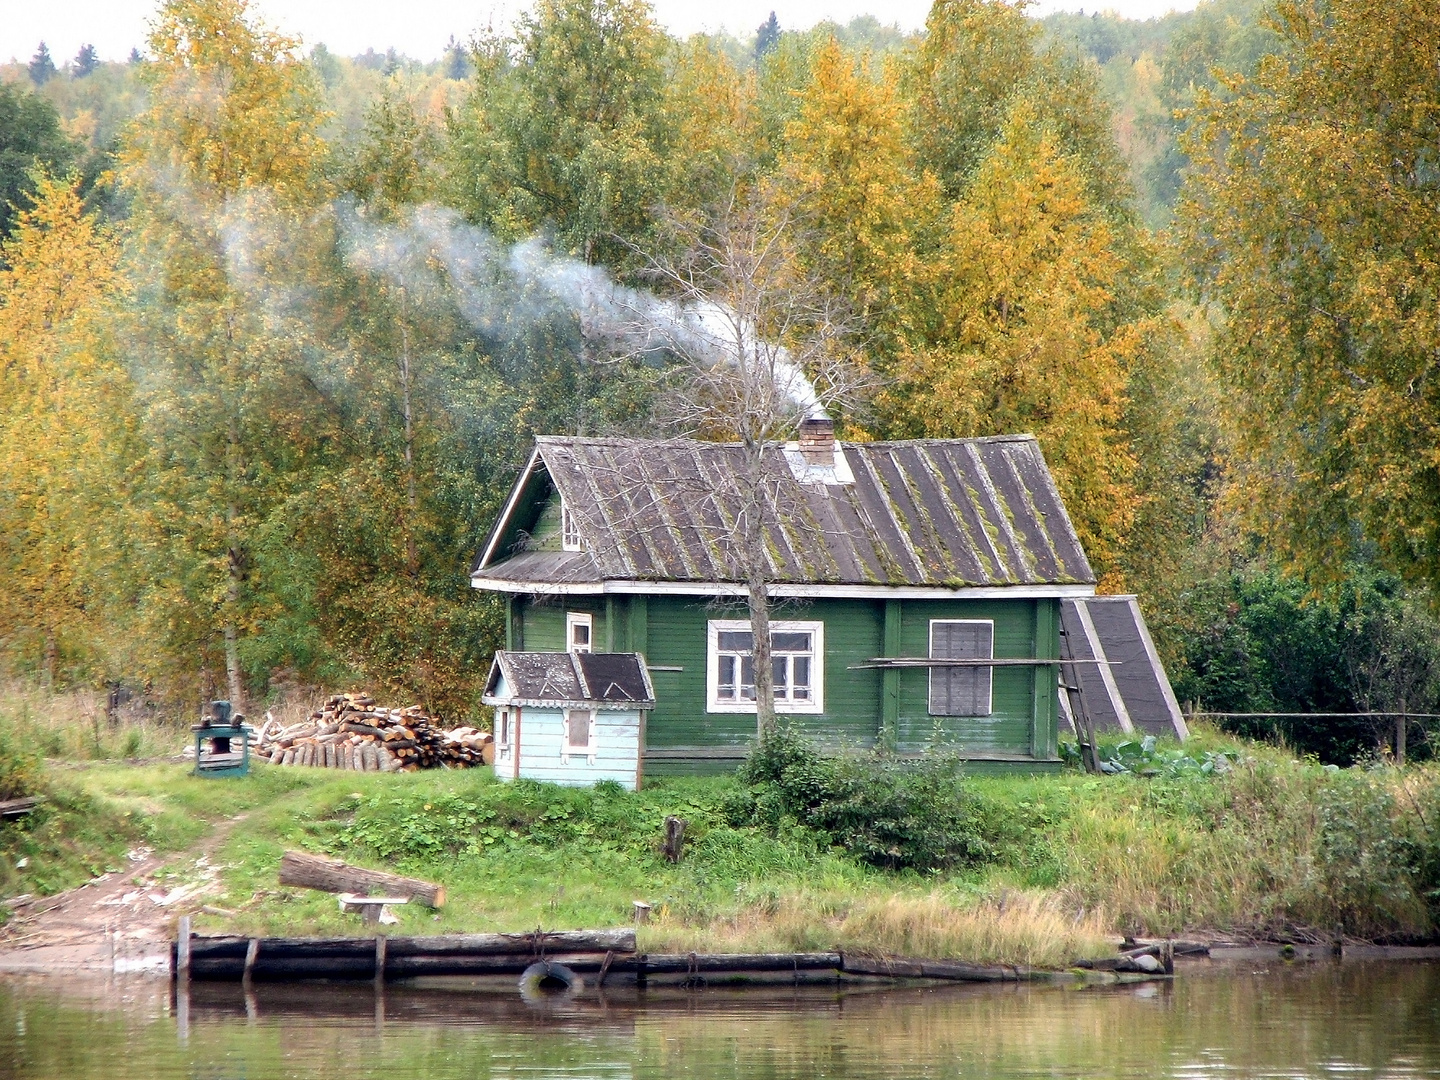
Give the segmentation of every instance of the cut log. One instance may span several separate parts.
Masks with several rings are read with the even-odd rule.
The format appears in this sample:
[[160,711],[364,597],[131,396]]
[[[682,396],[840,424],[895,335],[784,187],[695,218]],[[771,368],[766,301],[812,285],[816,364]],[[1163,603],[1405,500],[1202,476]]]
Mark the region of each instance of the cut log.
[[0,817],[15,817],[29,813],[37,806],[40,801],[38,797],[27,797],[0,801]]
[[305,887],[335,893],[354,893],[363,895],[372,891],[380,891],[390,895],[405,896],[430,908],[441,908],[446,900],[444,886],[388,873],[351,866],[340,861],[299,852],[286,852],[282,858],[279,871],[279,884]]

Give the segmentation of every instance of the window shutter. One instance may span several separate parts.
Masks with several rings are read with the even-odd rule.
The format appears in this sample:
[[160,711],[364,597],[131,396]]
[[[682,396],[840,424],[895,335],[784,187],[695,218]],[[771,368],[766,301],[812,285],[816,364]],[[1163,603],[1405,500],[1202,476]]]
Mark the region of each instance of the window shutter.
[[[938,667],[930,669],[930,714],[940,716],[977,716],[990,714],[993,669],[988,667]],[[936,621],[931,623],[931,659],[993,659],[993,623],[986,621]]]

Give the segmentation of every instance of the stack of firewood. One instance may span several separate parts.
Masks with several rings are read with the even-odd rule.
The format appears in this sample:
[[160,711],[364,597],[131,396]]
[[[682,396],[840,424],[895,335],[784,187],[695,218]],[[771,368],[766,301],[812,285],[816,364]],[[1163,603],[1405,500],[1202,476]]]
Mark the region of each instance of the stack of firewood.
[[369,771],[413,771],[429,768],[467,768],[492,760],[491,735],[468,726],[446,731],[418,705],[401,708],[380,708],[372,697],[362,694],[335,695],[305,721],[286,727],[269,718],[256,735],[255,756],[272,764],[299,765]]

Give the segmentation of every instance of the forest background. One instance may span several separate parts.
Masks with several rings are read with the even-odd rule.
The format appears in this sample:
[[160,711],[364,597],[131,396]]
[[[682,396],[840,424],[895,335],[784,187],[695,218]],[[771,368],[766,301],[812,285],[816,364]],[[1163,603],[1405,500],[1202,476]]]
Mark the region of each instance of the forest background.
[[[615,299],[665,290],[652,271],[741,212],[774,224],[783,257],[774,287],[818,287],[840,315],[842,356],[873,390],[838,419],[846,439],[1037,434],[1105,590],[1138,592],[1181,700],[1218,712],[1440,712],[1440,390],[1430,376],[1440,356],[1438,12],[1424,0],[1217,0],[1150,22],[1063,14],[1036,21],[1000,0],[938,0],[921,35],[904,35],[870,18],[794,32],[772,17],[753,37],[669,38],[640,0],[542,0],[513,27],[450,46],[435,64],[382,53],[346,59],[277,35],[241,0],[171,0],[158,8],[148,46],[124,64],[49,57],[0,69],[0,672],[54,689],[125,684],[174,709],[224,694],[248,704],[357,682],[417,699],[455,721],[474,715],[489,655],[503,638],[497,602],[468,588],[467,569],[537,433],[646,434],[664,427],[671,358],[619,345]],[[1268,721],[1252,728],[1339,763],[1374,749],[1393,729],[1363,721]],[[1431,753],[1423,721],[1410,749]]]

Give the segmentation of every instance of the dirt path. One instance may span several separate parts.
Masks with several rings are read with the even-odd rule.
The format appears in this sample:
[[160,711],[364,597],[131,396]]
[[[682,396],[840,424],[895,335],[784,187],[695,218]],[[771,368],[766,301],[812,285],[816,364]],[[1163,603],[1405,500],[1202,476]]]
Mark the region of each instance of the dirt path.
[[187,852],[158,855],[144,847],[129,851],[125,868],[102,875],[78,887],[19,907],[14,918],[0,933],[0,972],[98,972],[169,971],[169,945],[177,918],[200,907],[204,896],[217,888],[220,868],[211,858],[246,815],[242,814],[218,823],[197,847]]

